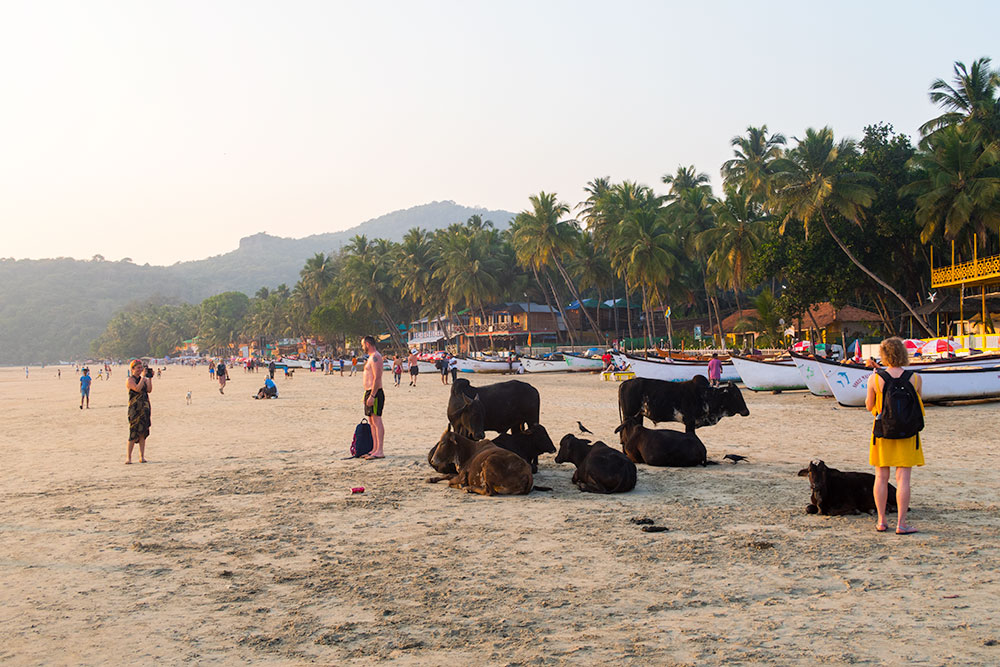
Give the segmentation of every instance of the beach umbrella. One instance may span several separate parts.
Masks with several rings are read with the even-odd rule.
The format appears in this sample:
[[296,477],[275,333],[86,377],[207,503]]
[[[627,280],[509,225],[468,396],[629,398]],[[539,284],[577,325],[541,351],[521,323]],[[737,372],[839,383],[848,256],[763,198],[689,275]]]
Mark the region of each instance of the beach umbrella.
[[958,348],[956,344],[946,339],[937,339],[925,343],[921,348],[921,354],[924,355],[951,352]]
[[861,346],[860,339],[856,339],[851,345],[848,349],[848,353],[852,355],[855,361],[860,362],[862,359]]
[[904,342],[904,346],[906,347],[907,351],[911,353],[921,349],[925,343],[923,340],[917,339],[905,339]]

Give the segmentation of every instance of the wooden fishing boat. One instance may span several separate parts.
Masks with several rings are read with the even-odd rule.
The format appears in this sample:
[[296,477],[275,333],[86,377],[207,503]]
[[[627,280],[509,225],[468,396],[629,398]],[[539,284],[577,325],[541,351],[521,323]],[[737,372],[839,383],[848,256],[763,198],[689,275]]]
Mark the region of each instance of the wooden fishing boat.
[[[676,382],[690,380],[698,374],[708,378],[707,363],[677,363],[664,360],[646,359],[622,353],[611,353],[619,368],[629,367],[639,377]],[[721,382],[731,381],[736,382],[741,380],[739,373],[731,362],[722,362]]]
[[[925,403],[946,401],[969,400],[1000,397],[1000,366],[996,360],[966,358],[904,367],[919,373],[922,379],[922,397]],[[817,359],[832,392],[839,403],[847,407],[864,407],[867,393],[867,381],[873,369],[852,365],[844,365],[821,359]]]
[[568,372],[571,370],[564,358],[560,355],[555,355],[545,359],[523,356],[520,360],[521,365],[526,373],[563,372]]
[[517,373],[521,366],[520,362],[515,359],[480,359],[461,357],[454,357],[457,361],[457,367],[460,372],[473,373]]
[[808,390],[814,395],[822,397],[832,397],[833,394],[827,381],[820,365],[813,357],[792,352],[792,359]]
[[599,371],[604,368],[604,364],[601,359],[588,357],[567,353],[563,353],[564,360],[568,368],[572,371]]
[[747,388],[753,391],[776,391],[801,390],[808,389],[793,360],[763,361],[733,355],[732,360],[733,365]]

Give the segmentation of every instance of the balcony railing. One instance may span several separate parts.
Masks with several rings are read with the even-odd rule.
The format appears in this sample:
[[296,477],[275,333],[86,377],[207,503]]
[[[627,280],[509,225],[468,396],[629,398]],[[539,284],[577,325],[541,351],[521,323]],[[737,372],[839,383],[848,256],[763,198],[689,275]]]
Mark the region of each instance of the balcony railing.
[[959,264],[933,268],[931,274],[931,281],[932,287],[942,287],[963,284],[981,284],[995,282],[1000,282],[1000,255],[997,255]]

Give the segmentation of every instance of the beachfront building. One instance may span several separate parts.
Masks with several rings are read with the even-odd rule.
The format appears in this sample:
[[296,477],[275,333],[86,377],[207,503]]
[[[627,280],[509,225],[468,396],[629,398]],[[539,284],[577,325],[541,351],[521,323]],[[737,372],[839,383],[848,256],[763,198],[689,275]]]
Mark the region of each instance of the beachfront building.
[[815,342],[841,343],[848,339],[884,334],[885,323],[879,314],[850,305],[837,309],[829,302],[814,304],[801,318],[794,318],[790,326],[794,329],[798,338]]
[[579,302],[574,301],[564,308],[568,323],[573,329],[585,336],[593,333],[589,322],[584,312],[585,310],[597,324],[599,329],[606,337],[617,339],[627,332],[630,307],[632,311],[633,327],[640,321],[640,311],[639,304],[634,302],[628,303],[624,298],[599,301],[595,298],[583,299],[582,308]]
[[484,308],[480,314],[469,313],[469,322],[464,331],[458,332],[458,348],[460,352],[466,353],[472,350],[489,348],[513,350],[517,347],[544,344],[557,344],[559,332],[567,330],[559,312],[546,305],[527,302],[500,304]]

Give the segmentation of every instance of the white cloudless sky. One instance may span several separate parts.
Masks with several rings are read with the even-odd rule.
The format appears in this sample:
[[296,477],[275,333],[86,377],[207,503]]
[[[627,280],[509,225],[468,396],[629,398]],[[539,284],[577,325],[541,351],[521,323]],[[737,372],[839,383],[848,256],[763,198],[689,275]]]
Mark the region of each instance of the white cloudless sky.
[[759,123],[790,137],[830,124],[838,136],[861,137],[865,125],[886,121],[910,136],[936,112],[926,97],[929,83],[938,76],[950,80],[954,61],[996,56],[1000,3],[863,2],[417,1],[105,1],[5,0],[0,12],[0,257],[129,257],[139,263],[165,264],[227,252],[244,236],[262,231],[290,238],[344,229],[386,212],[438,200],[519,211],[538,190],[553,191],[572,206],[582,199],[585,182],[601,175],[659,186],[662,175],[691,163],[719,183],[718,168],[731,155],[730,138]]

